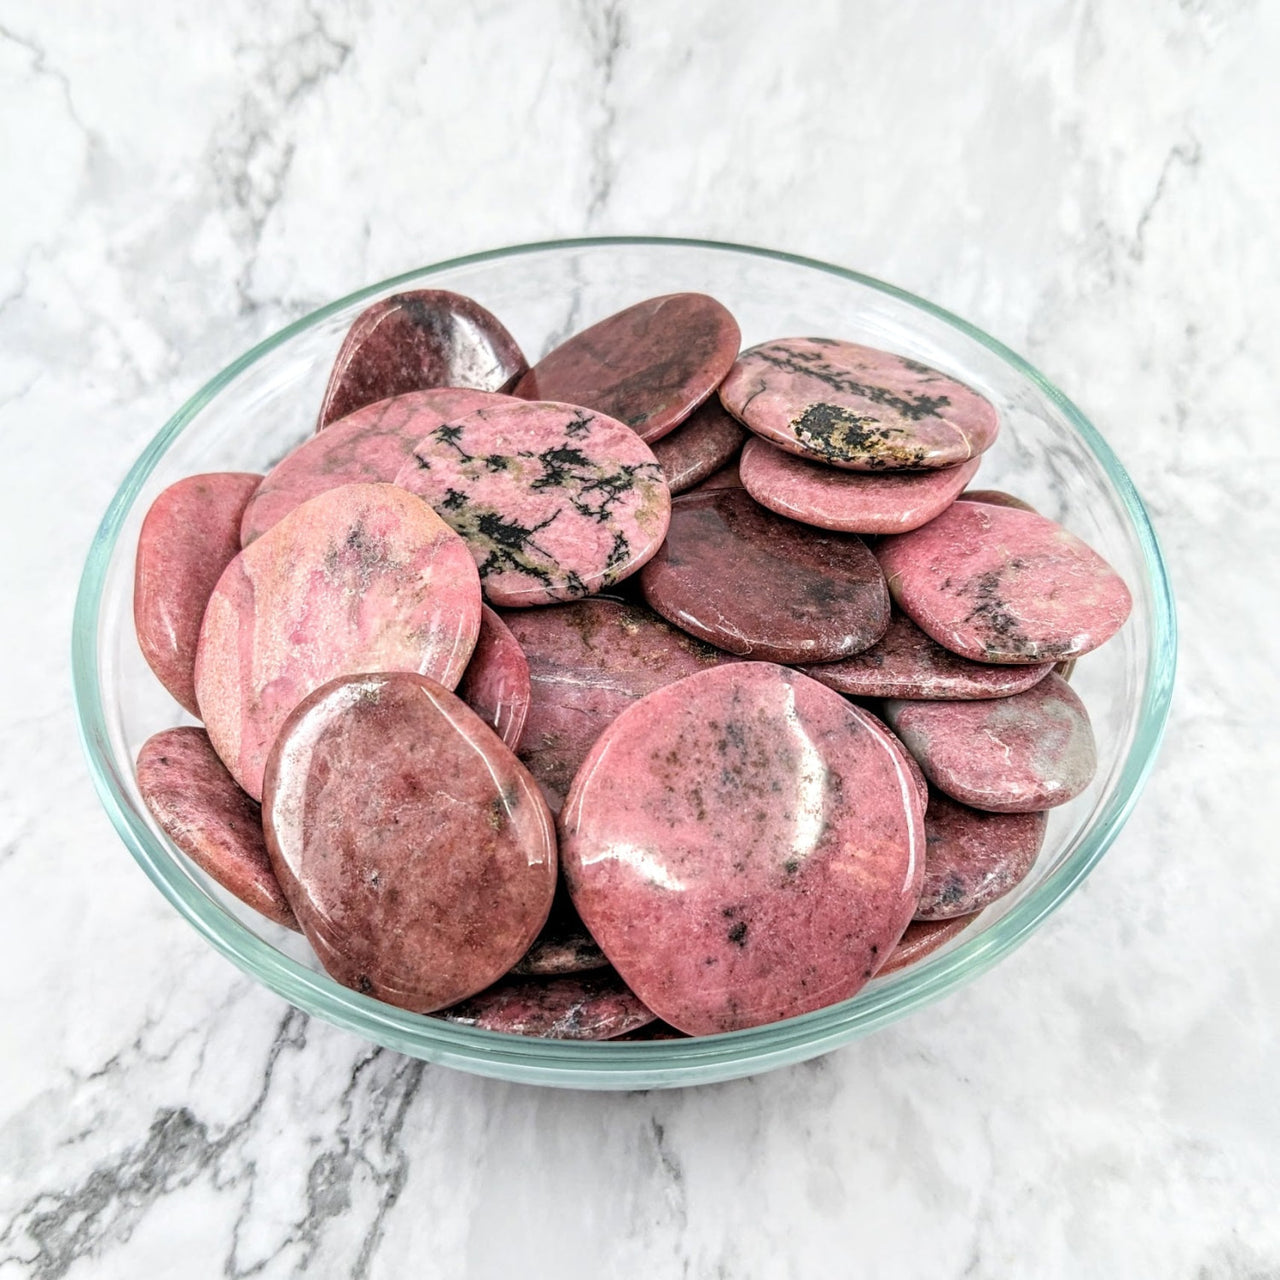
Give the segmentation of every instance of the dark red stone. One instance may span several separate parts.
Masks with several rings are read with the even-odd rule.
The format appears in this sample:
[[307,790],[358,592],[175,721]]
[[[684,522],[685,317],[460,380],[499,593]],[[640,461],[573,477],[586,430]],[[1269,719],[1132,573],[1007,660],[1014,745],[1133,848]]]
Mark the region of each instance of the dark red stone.
[[694,486],[691,491],[703,491],[724,488],[743,488],[740,472],[740,460],[736,457],[714,472],[703,481]]
[[877,972],[876,977],[886,976],[918,962],[950,941],[975,921],[980,913],[938,921],[913,921],[907,928],[884,964]]
[[486,605],[482,605],[479,635],[475,648],[457,690],[459,695],[499,736],[510,749],[517,750],[528,713],[531,696],[529,665],[519,644],[500,617]]
[[607,967],[608,961],[580,918],[562,883],[557,890],[546,924],[529,950],[513,968],[511,974],[517,976],[550,976],[591,971]]
[[733,460],[738,454],[746,435],[745,429],[721,406],[718,398],[713,396],[695,411],[688,420],[653,445],[653,451],[662,467],[672,494],[678,494],[694,487]]

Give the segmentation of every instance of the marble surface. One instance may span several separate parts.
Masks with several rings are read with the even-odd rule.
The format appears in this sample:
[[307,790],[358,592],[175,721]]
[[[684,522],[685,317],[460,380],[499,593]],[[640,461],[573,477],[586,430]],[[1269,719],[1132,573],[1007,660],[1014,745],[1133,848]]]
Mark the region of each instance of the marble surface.
[[[0,780],[0,1278],[285,1277],[787,1277],[829,1276],[833,1256],[871,1280],[1109,1276],[1233,1280],[1280,1275],[1280,1039],[1279,880],[1268,825],[1280,704],[1273,659],[1280,601],[1260,553],[1279,536],[1280,279],[1275,231],[1280,169],[1268,161],[1279,104],[1280,9],[1257,0],[815,3],[555,2],[328,4],[315,0],[167,7],[112,0],[68,14],[38,0],[0,0],[0,171],[23,176],[0,221],[0,585],[5,669]],[[1087,884],[1021,951],[943,1003],[814,1063],[722,1087],[620,1096],[550,1092],[483,1081],[401,1058],[291,1011],[215,955],[145,881],[98,808],[75,739],[66,653],[75,580],[94,527],[126,468],[174,407],[246,346],[323,300],[424,262],[507,242],[618,231],[711,235],[813,254],[895,281],[973,319],[1037,362],[1101,424],[1151,505],[1180,594],[1183,655],[1169,739],[1137,813]]]

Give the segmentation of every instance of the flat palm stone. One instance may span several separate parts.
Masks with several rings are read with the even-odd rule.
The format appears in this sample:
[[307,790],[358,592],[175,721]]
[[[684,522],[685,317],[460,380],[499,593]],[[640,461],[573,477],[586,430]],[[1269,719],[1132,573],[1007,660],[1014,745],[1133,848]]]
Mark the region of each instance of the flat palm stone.
[[676,429],[653,444],[653,452],[662,467],[672,494],[683,492],[705,480],[736,457],[742,445],[746,433],[739,423],[724,409],[717,397],[711,397]]
[[515,750],[519,744],[528,713],[531,697],[529,664],[517,640],[499,616],[487,606],[482,606],[479,636],[468,666],[458,686],[458,694],[499,736],[508,747]]
[[985,503],[989,505],[1009,507],[1026,511],[1035,511],[1034,507],[1020,498],[1001,490],[991,489],[974,489],[962,492],[957,500]]
[[936,921],[912,921],[884,963],[877,971],[877,977],[886,976],[917,963],[945,945],[976,921],[980,912],[971,915]]

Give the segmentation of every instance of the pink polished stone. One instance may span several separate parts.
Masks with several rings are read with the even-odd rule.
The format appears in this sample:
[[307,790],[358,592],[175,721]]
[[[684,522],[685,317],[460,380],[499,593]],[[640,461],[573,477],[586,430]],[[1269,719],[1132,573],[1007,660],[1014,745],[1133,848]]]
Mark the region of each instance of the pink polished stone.
[[205,615],[197,655],[195,681],[198,702],[215,749],[242,787],[256,798],[261,796],[262,770],[275,737],[288,714],[311,691],[337,676],[370,671],[411,671],[430,676],[448,688],[457,684],[474,649],[480,626],[480,590],[474,564],[463,542],[421,501],[393,485],[348,485],[327,491],[299,507],[234,559],[220,578]]
[[486,598],[495,605],[527,607],[594,594],[634,572],[655,553],[667,530],[671,500],[662,471],[651,451],[629,428],[601,414],[566,404],[506,401],[437,426],[421,440],[395,482],[428,502],[467,542],[478,566]]
[[317,690],[297,707],[283,726],[266,768],[263,821],[272,864],[305,934],[328,972],[345,986],[422,1014],[456,1003],[496,982],[528,949],[546,919],[556,884],[557,862],[553,822],[532,778],[491,730],[461,700],[431,680],[404,671],[340,678]]
[[236,784],[214,751],[203,728],[181,727],[157,733],[142,746],[137,763],[137,782],[141,796],[162,830],[185,855],[231,894],[272,921],[295,930],[299,927],[272,869],[264,838],[259,805]]
[[610,316],[573,337],[543,357],[517,384],[514,394],[530,400],[551,400],[583,405],[627,424],[645,441],[656,441],[689,416],[712,392],[732,366],[740,345],[740,331],[731,314],[713,298],[697,293],[678,293],[650,299]]
[[965,384],[905,357],[848,342],[819,338],[795,338],[770,342],[744,351],[719,389],[723,404],[751,430],[785,450],[841,468],[866,471],[950,467],[984,452],[995,440],[1000,421],[993,405]]
[[302,443],[268,473],[245,511],[241,527],[241,542],[246,547],[303,502],[329,490],[348,483],[391,483],[413,455],[414,446],[429,431],[456,416],[486,405],[504,402],[508,398],[473,390],[444,389],[405,394],[367,406]]
[[1077,695],[1058,675],[1051,673],[1027,691],[1002,699],[962,702],[888,701],[883,705],[889,725],[916,758],[931,784],[956,800],[982,810],[999,813],[1031,813],[1064,804],[1085,790],[1097,769],[1096,749],[1087,711]]
[[861,653],[836,662],[817,664],[802,668],[809,675],[832,688],[853,697],[946,700],[990,699],[1021,692],[1045,677],[1053,668],[1051,662],[1032,665],[1001,665],[974,662],[953,653],[934,642],[904,614],[894,608],[887,630],[877,643]]
[[557,890],[547,921],[527,953],[512,967],[511,974],[515,976],[551,976],[592,971],[607,967],[608,961],[578,915],[562,883]]
[[674,628],[642,606],[596,598],[569,605],[508,612],[505,619],[529,660],[532,689],[530,710],[520,747],[520,757],[540,783],[553,810],[558,810],[572,780],[595,741],[623,710],[653,691],[695,673],[736,659]]
[[740,458],[734,458],[728,463],[711,474],[708,478],[694,486],[691,491],[703,491],[724,488],[743,488],[740,473]]
[[766,663],[721,666],[658,690],[623,712],[598,740],[575,779],[561,816],[562,860],[569,889],[583,919],[627,984],[660,1018],[691,1034],[723,1032],[767,1023],[833,1004],[855,993],[898,940],[914,912],[923,870],[923,818],[917,793],[899,755],[839,695],[796,672]]
[[1031,870],[1042,846],[1047,826],[1046,812],[1010,813],[981,812],[958,803],[939,792],[932,793],[926,815],[926,853],[924,882],[916,914],[917,921],[947,919],[976,912],[1013,890]]
[[855,704],[851,704],[851,710],[870,728],[881,735],[887,747],[897,753],[901,763],[909,775],[920,802],[922,812],[927,812],[930,799],[928,783],[918,763],[903,744],[893,733],[885,722],[868,710]]
[[1107,562],[1071,532],[1036,513],[966,501],[957,502],[920,530],[884,539],[875,550],[896,603],[932,638],[947,649],[975,661],[1016,664],[1050,662],[1090,652],[1110,638],[1126,620],[1132,604],[1128,588]]
[[413,391],[445,387],[508,392],[529,367],[513,337],[491,313],[470,298],[443,290],[418,290],[382,299],[357,316],[340,349],[325,392],[318,424],[320,429],[374,402]]
[[870,647],[883,635],[889,619],[889,601],[882,575],[865,544],[854,535],[819,530],[784,519],[758,506],[743,488],[687,493],[673,502],[667,541],[641,573],[641,586],[648,604],[671,622],[694,635],[732,653],[781,663],[820,662],[845,657]]
[[980,457],[955,466],[928,471],[865,473],[839,470],[786,452],[757,437],[744,445],[739,466],[743,485],[757,502],[777,513],[806,524],[833,530],[869,534],[899,533],[920,527],[947,507],[980,466]]
[[199,631],[207,603],[220,575],[240,549],[239,529],[243,511],[263,477],[245,473],[211,473],[182,479],[161,492],[148,511],[140,532],[135,564],[134,617],[137,636],[144,658],[162,684],[187,711],[198,716],[193,674]]
[[886,976],[918,962],[956,937],[977,919],[979,913],[938,921],[913,921],[907,928],[884,964],[877,972],[876,977]]
[[531,697],[529,664],[517,640],[499,616],[487,606],[482,606],[479,636],[474,652],[458,687],[459,696],[496,731],[505,744],[514,751],[518,747],[528,713]]
[[733,460],[740,450],[746,433],[739,423],[723,408],[717,397],[712,397],[696,410],[687,421],[653,445],[653,451],[665,474],[670,491],[676,494],[694,487]]
[[957,500],[984,503],[988,505],[1007,507],[1026,511],[1034,512],[1035,508],[1021,499],[1004,491],[991,489],[967,490],[960,494]]

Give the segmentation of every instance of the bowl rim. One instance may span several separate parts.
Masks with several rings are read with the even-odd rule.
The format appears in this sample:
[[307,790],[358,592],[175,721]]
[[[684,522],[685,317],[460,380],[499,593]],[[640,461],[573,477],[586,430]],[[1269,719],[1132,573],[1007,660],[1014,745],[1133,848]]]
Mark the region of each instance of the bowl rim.
[[[119,836],[148,877],[179,913],[222,955],[294,1006],[408,1055],[483,1075],[536,1084],[616,1089],[687,1085],[745,1076],[821,1054],[922,1007],[986,971],[1028,938],[1074,891],[1106,852],[1131,813],[1153,766],[1167,724],[1176,667],[1177,624],[1171,583],[1152,523],[1127,473],[1106,441],[1075,404],[1032,365],[1003,343],[942,307],[876,278],[812,258],[765,248],[696,238],[618,235],[529,242],[456,257],[396,275],[329,302],[259,342],[211,378],[173,414],[135,461],[110,503],[90,546],[75,602],[72,632],[72,680],[79,735],[99,798]],[[763,1027],[684,1040],[641,1042],[581,1042],[533,1039],[463,1027],[397,1009],[348,989],[271,947],[204,892],[131,804],[111,754],[98,672],[98,644],[106,574],[125,520],[146,481],[174,440],[224,387],[277,347],[348,307],[456,268],[543,252],[609,248],[689,248],[759,258],[816,270],[890,296],[935,317],[980,344],[1033,384],[1056,406],[1098,460],[1114,489],[1136,535],[1152,596],[1149,672],[1135,733],[1112,793],[1071,855],[992,925],[931,959],[922,960],[842,1003]]]

